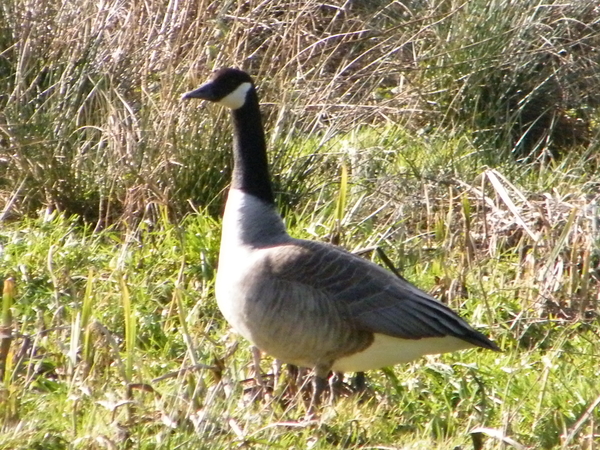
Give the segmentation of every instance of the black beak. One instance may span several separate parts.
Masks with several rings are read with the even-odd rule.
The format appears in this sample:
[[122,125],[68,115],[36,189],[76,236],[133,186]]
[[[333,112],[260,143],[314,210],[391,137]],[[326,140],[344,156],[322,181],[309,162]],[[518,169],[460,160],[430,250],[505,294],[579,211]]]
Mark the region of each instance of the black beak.
[[193,98],[206,100],[211,101],[217,101],[218,98],[215,92],[214,86],[212,82],[209,82],[196,89],[188,92],[182,95],[181,99],[191,99]]

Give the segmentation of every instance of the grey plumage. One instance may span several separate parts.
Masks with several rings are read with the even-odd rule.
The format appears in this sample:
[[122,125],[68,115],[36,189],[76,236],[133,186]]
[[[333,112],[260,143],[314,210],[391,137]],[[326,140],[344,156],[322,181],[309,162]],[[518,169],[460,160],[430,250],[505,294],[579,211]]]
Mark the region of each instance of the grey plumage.
[[265,352],[285,362],[315,368],[320,384],[330,370],[349,371],[362,371],[413,360],[422,355],[476,347],[498,350],[496,345],[469,325],[449,308],[409,283],[373,263],[333,246],[318,242],[295,239],[289,236],[274,204],[266,162],[266,153],[256,94],[250,78],[244,72],[226,68],[215,75],[213,81],[186,95],[218,102],[232,108],[234,120],[234,182],[230,190],[225,210],[216,291],[218,305],[233,328]]

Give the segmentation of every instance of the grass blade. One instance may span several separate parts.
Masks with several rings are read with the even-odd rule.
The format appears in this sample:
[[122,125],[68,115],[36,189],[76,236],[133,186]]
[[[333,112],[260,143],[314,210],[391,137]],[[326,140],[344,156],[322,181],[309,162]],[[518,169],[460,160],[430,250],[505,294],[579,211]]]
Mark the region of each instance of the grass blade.
[[13,304],[15,292],[15,283],[13,277],[6,279],[3,284],[2,307],[2,323],[0,329],[0,379],[5,380],[7,373],[7,362],[12,340],[12,321],[13,321],[11,309]]

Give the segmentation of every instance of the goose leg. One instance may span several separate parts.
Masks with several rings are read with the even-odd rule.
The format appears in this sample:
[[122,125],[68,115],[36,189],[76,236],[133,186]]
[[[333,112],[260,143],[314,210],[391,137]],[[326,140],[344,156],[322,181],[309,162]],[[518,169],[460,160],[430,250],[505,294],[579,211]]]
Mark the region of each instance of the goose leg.
[[300,371],[298,367],[291,364],[287,364],[287,380],[286,386],[284,390],[290,397],[294,397],[298,392],[300,388],[298,384],[300,381],[299,379],[300,375]]
[[365,373],[363,372],[357,372],[352,381],[353,387],[356,393],[361,394],[366,390],[366,380]]
[[307,420],[311,420],[316,418],[321,401],[321,397],[322,393],[327,385],[327,379],[321,376],[315,374],[313,380],[313,391],[311,401],[306,417]]
[[254,377],[260,391],[259,398],[263,398],[267,392],[266,385],[262,376],[260,367],[261,357],[261,352],[256,346],[252,346],[251,350],[253,359],[253,365]]
[[273,370],[273,392],[277,392],[279,385],[280,380],[279,379],[281,375],[282,364],[281,360],[277,359],[275,359],[272,366]]
[[330,389],[330,402],[333,403],[342,395],[344,387],[344,383],[343,382],[344,376],[342,372],[334,372],[333,376],[329,379]]
[[298,383],[299,374],[299,370],[298,366],[290,364],[287,364],[287,368],[288,376],[291,382],[295,385]]
[[326,366],[319,366],[315,367],[314,373],[313,384],[313,392],[310,405],[307,414],[307,420],[313,419],[317,417],[317,412],[321,403],[321,397],[323,392],[328,385],[327,379],[330,371],[330,365]]

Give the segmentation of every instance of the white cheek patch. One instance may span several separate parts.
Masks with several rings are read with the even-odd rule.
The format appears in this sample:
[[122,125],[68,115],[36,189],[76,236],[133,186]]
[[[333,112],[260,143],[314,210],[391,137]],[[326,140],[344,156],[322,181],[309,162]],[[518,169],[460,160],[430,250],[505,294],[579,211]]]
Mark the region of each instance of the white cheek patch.
[[248,82],[245,82],[240,85],[232,92],[219,101],[218,104],[219,104],[231,109],[236,109],[241,108],[244,104],[246,100],[247,91],[248,92],[252,86],[252,84]]

